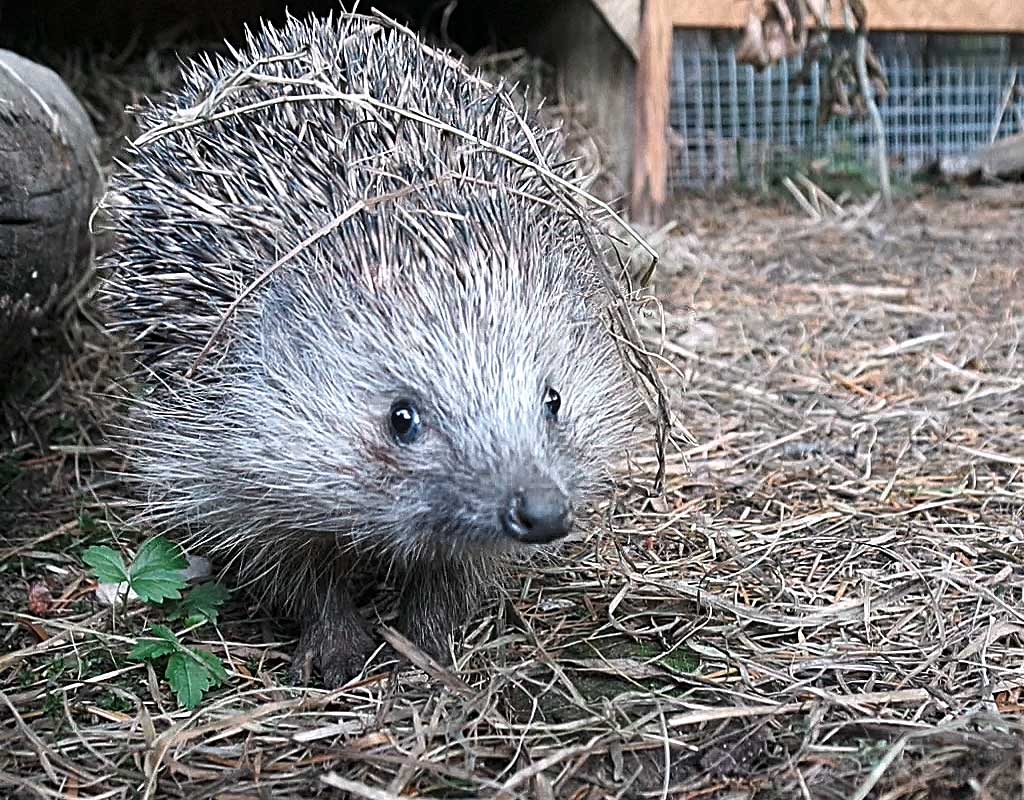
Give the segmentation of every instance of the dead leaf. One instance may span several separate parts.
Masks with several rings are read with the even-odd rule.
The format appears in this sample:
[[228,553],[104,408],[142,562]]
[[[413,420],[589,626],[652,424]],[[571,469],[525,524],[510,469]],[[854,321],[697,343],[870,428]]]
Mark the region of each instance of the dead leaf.
[[758,70],[764,69],[769,62],[767,50],[764,41],[764,34],[762,22],[755,12],[750,12],[742,40],[736,52],[737,61],[742,64],[750,64]]
[[32,583],[29,589],[28,596],[28,608],[29,612],[37,616],[47,616],[52,609],[54,603],[54,599],[49,588],[45,582],[41,580],[37,580]]
[[1021,688],[1015,688],[1015,689],[1004,691],[996,694],[994,697],[998,710],[1002,713],[1018,713],[1024,710],[1024,704],[1021,703]]

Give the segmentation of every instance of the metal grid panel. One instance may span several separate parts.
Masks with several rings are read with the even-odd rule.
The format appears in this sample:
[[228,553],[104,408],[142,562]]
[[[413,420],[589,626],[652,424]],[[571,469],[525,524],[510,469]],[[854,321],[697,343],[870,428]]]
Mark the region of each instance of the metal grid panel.
[[[677,39],[673,54],[671,125],[673,130],[670,182],[673,186],[702,186],[732,182],[754,183],[814,159],[827,159],[833,168],[874,172],[870,164],[874,136],[865,122],[835,119],[823,126],[818,121],[821,98],[821,73],[817,64],[810,65],[804,80],[800,80],[803,63],[798,57],[756,73],[751,66],[737,64],[734,48],[689,48]],[[1017,96],[1007,103],[1010,86],[1024,86],[1024,65],[1008,66],[1005,58],[973,56],[932,66],[906,56],[881,56],[890,81],[890,95],[881,106],[894,174],[904,178],[937,156],[967,152],[998,137],[1024,131],[1024,98]],[[1006,107],[997,129],[995,121]]]

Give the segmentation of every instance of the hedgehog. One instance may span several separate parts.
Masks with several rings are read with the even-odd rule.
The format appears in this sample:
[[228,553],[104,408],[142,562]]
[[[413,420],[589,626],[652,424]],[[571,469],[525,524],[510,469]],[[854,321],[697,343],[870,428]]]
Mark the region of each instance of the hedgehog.
[[299,680],[315,669],[326,686],[339,686],[360,673],[380,643],[357,601],[362,586],[391,582],[397,597],[397,630],[423,653],[450,667],[455,638],[511,565],[555,549],[615,491],[617,468],[636,439],[643,395],[615,324],[617,303],[634,313],[633,294],[610,291],[611,265],[599,242],[603,212],[587,202],[562,134],[507,85],[491,82],[385,17],[344,13],[246,29],[245,43],[183,64],[181,89],[133,110],[140,134],[125,147],[102,203],[115,244],[100,264],[110,329],[127,340],[136,369],[119,439],[136,501],[136,521],[203,553],[276,614],[299,623],[291,676]]

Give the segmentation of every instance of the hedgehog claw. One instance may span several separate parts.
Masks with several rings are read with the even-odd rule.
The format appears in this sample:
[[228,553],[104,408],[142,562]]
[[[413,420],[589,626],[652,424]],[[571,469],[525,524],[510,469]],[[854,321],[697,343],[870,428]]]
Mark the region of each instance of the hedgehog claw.
[[369,655],[376,649],[377,645],[366,629],[347,592],[338,591],[314,615],[303,620],[300,638],[293,654],[289,677],[296,685],[309,685],[314,670],[320,675],[323,685],[329,689],[338,688],[360,674]]
[[451,639],[456,638],[474,610],[473,598],[478,590],[471,570],[464,565],[448,562],[434,565],[421,565],[409,573],[400,604],[399,628],[415,646],[444,667],[450,667],[454,664],[451,648]]
[[325,688],[332,689],[339,688],[360,674],[368,657],[376,648],[376,643],[363,631],[346,631],[344,636],[336,629],[326,633],[321,626],[312,626],[305,630],[293,654],[289,677],[295,685],[310,685],[313,670],[318,673]]

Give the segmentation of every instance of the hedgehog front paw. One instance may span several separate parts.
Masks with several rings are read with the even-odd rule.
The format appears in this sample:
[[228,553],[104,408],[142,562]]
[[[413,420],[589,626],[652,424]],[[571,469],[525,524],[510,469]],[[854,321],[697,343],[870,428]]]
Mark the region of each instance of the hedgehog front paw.
[[[450,637],[446,635],[438,636],[415,635],[411,631],[399,630],[398,632],[408,643],[440,665],[447,668],[454,664],[450,646]],[[395,647],[391,644],[386,644],[374,660],[375,663],[383,663],[397,662],[400,667],[406,667],[411,663],[418,663],[420,659],[405,655],[406,646]]]
[[295,685],[309,685],[313,670],[320,675],[323,685],[328,689],[339,688],[358,675],[363,669],[369,655],[376,649],[377,645],[367,632],[360,628],[331,626],[318,624],[304,629],[293,655],[289,676]]
[[416,646],[440,665],[446,667],[450,667],[454,664],[451,647],[451,641],[454,631],[454,623],[452,627],[439,630],[430,630],[408,631],[407,636]]

